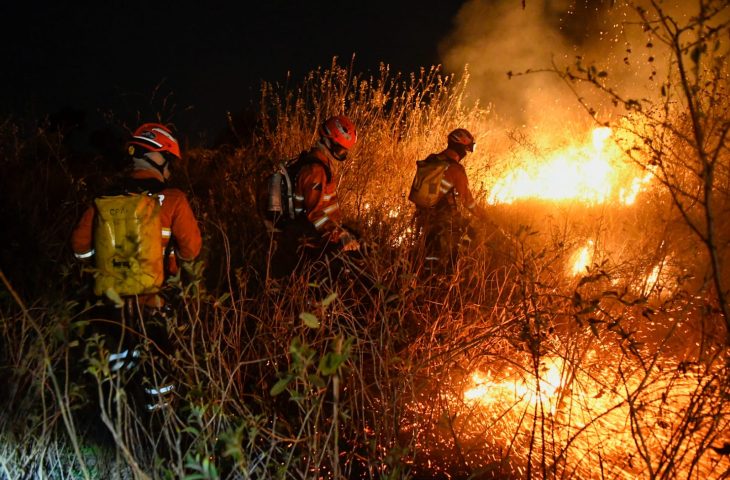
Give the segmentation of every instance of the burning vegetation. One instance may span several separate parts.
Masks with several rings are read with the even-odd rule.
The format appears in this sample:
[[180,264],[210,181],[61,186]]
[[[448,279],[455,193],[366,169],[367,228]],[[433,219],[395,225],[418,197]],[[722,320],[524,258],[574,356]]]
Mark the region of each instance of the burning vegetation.
[[[88,172],[89,159],[68,150],[59,132],[29,128],[13,118],[0,123],[3,211],[12,212],[3,238],[0,373],[6,392],[0,399],[0,478],[58,477],[299,478],[727,478],[730,471],[728,365],[728,176],[727,4],[704,0],[701,15],[675,18],[658,3],[632,9],[634,24],[666,61],[650,77],[656,96],[634,98],[611,83],[611,73],[581,60],[547,70],[573,88],[593,87],[604,103],[594,104],[581,95],[589,119],[562,124],[560,132],[504,127],[496,112],[469,101],[469,75],[447,76],[436,67],[405,77],[384,66],[371,77],[338,66],[312,71],[294,91],[264,83],[256,130],[231,145],[189,151],[176,173],[179,185],[190,193],[205,236],[205,260],[196,266],[204,274],[179,287],[180,302],[169,326],[176,344],[181,407],[147,425],[135,416],[120,388],[107,389],[103,368],[88,346],[101,341],[85,335],[93,311],[85,277],[71,261],[66,243],[72,223],[110,165],[97,162],[98,172]],[[315,123],[343,108],[358,126],[360,139],[346,168],[339,172],[341,206],[354,230],[359,230],[368,255],[344,259],[348,267],[336,276],[322,263],[279,282],[266,277],[271,242],[254,207],[258,185],[276,161],[292,157],[311,143]],[[419,278],[411,206],[406,199],[416,161],[440,148],[445,133],[457,126],[469,127],[480,145],[465,166],[491,221],[474,224],[476,237],[461,255],[454,275]]]

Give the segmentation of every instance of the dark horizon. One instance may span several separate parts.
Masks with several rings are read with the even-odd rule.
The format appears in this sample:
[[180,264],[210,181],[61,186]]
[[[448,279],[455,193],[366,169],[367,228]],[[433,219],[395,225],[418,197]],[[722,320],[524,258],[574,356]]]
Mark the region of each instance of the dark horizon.
[[461,2],[431,2],[403,2],[355,4],[346,6],[278,1],[226,8],[181,4],[169,9],[156,5],[137,10],[110,3],[87,7],[31,3],[0,6],[7,25],[0,33],[0,50],[6,65],[0,89],[0,114],[29,118],[53,115],[65,121],[82,121],[85,129],[105,122],[102,115],[109,112],[122,121],[134,121],[138,110],[145,119],[162,110],[169,114],[175,104],[172,118],[182,137],[193,138],[200,133],[211,139],[226,128],[226,112],[241,113],[256,99],[261,81],[284,82],[288,74],[298,84],[307,72],[330,65],[335,56],[341,65],[349,65],[353,56],[355,72],[376,71],[380,62],[390,65],[393,71],[410,72],[439,63],[438,42],[448,33]]

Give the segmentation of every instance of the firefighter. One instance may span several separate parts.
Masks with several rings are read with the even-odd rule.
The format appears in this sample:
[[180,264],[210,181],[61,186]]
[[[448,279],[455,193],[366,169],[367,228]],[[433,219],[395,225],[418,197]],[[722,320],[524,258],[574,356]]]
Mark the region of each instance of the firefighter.
[[476,146],[474,137],[467,129],[457,128],[447,135],[447,147],[439,153],[429,155],[425,160],[417,162],[417,170],[409,197],[416,206],[415,224],[416,230],[424,240],[422,260],[425,273],[452,273],[460,248],[467,247],[473,235],[473,231],[466,216],[462,215],[461,209],[482,216],[483,212],[476,202],[469,188],[467,175],[461,162],[469,152],[473,152]]
[[138,127],[126,145],[132,169],[119,182],[94,200],[94,204],[86,210],[72,232],[71,245],[77,260],[94,261],[95,295],[123,300],[124,308],[111,309],[110,321],[100,322],[97,330],[106,338],[107,360],[110,372],[135,371],[143,356],[150,356],[143,366],[143,393],[136,392],[146,411],[153,412],[169,405],[177,387],[168,370],[167,358],[173,352],[166,327],[169,313],[162,294],[165,281],[180,272],[180,267],[195,260],[201,251],[202,239],[196,219],[186,196],[181,190],[167,186],[172,164],[181,158],[179,143],[166,126],[155,123],[146,123]]
[[334,175],[335,164],[345,161],[349,150],[354,146],[357,140],[356,127],[349,118],[343,115],[336,115],[323,122],[318,131],[320,137],[309,150],[302,153],[293,164],[288,167],[294,187],[294,203],[295,219],[283,225],[274,262],[274,277],[290,273],[302,257],[311,260],[331,253],[356,251],[360,249],[360,244],[353,234],[342,226],[342,217],[338,200]]

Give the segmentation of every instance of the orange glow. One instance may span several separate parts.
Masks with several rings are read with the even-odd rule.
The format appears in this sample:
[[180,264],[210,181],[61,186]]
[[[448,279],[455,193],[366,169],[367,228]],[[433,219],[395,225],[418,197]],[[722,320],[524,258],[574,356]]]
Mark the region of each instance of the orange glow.
[[645,296],[655,295],[661,298],[667,295],[676,289],[677,285],[676,280],[676,272],[667,264],[671,261],[671,257],[668,257],[653,266],[652,268],[639,283],[633,285],[635,291]]
[[586,245],[577,250],[572,256],[570,262],[570,273],[575,276],[585,273],[592,263],[594,251],[594,244],[593,240],[589,240]]
[[[517,401],[525,401],[532,404],[541,401],[544,407],[548,407],[552,410],[555,405],[551,405],[552,399],[561,386],[563,366],[563,360],[557,357],[549,357],[544,360],[538,376],[530,374],[507,378],[500,381],[493,379],[490,373],[476,372],[472,374],[473,387],[465,391],[464,400],[488,404],[506,400],[511,402]],[[504,398],[505,393],[509,398]]]
[[[543,422],[551,432],[543,439],[535,439],[542,448],[568,443],[572,452],[570,456],[578,478],[594,478],[594,466],[600,463],[608,469],[607,459],[614,459],[608,477],[626,479],[645,478],[646,466],[638,462],[626,461],[627,454],[635,445],[630,424],[635,421],[653,434],[645,440],[647,447],[656,453],[672,442],[672,430],[682,422],[682,406],[698,389],[700,372],[689,371],[678,375],[676,365],[663,365],[650,371],[629,368],[624,357],[621,376],[605,352],[590,351],[584,355],[581,367],[575,370],[568,361],[556,356],[543,356],[538,375],[529,368],[510,367],[494,372],[473,372],[461,398],[451,398],[453,409],[465,408],[469,413],[474,435],[483,435],[480,426],[489,425],[490,440],[499,444],[508,444],[516,457],[526,459],[529,454],[529,438],[535,431],[532,422]],[[716,473],[730,467],[730,459],[720,459],[722,466],[709,456],[695,468],[697,473]],[[641,398],[642,412],[632,411],[631,403]],[[471,430],[466,424],[459,424],[463,434]],[[678,473],[684,471],[685,466],[675,468]]]
[[642,188],[650,179],[650,175],[639,175],[635,168],[626,162],[620,148],[612,141],[612,130],[607,127],[601,127],[592,130],[590,137],[578,141],[574,144],[540,156],[528,152],[522,156],[522,166],[508,171],[492,186],[488,199],[489,204],[509,204],[521,199],[532,198],[553,201],[573,200],[589,204],[601,204],[615,201],[625,205],[632,205]]

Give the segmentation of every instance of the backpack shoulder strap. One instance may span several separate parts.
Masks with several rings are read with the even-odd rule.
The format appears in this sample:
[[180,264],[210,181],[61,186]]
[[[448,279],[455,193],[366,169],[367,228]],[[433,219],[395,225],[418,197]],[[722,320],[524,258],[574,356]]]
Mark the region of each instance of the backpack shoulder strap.
[[312,155],[309,155],[308,152],[303,152],[295,159],[287,164],[287,170],[293,183],[296,183],[296,178],[303,167],[307,165],[318,164],[322,166],[325,171],[327,182],[331,182],[332,178],[332,171],[326,163]]
[[430,154],[424,159],[416,161],[417,166],[429,166],[435,163],[443,163],[445,164],[449,162],[441,156],[437,154]]
[[103,192],[100,196],[118,196],[140,194],[144,193],[150,195],[156,195],[166,188],[166,184],[154,178],[142,179],[136,179],[127,177],[114,185]]
[[126,187],[129,193],[141,193],[146,192],[149,194],[156,194],[164,190],[166,186],[165,183],[153,178],[141,179],[137,179],[129,178]]

